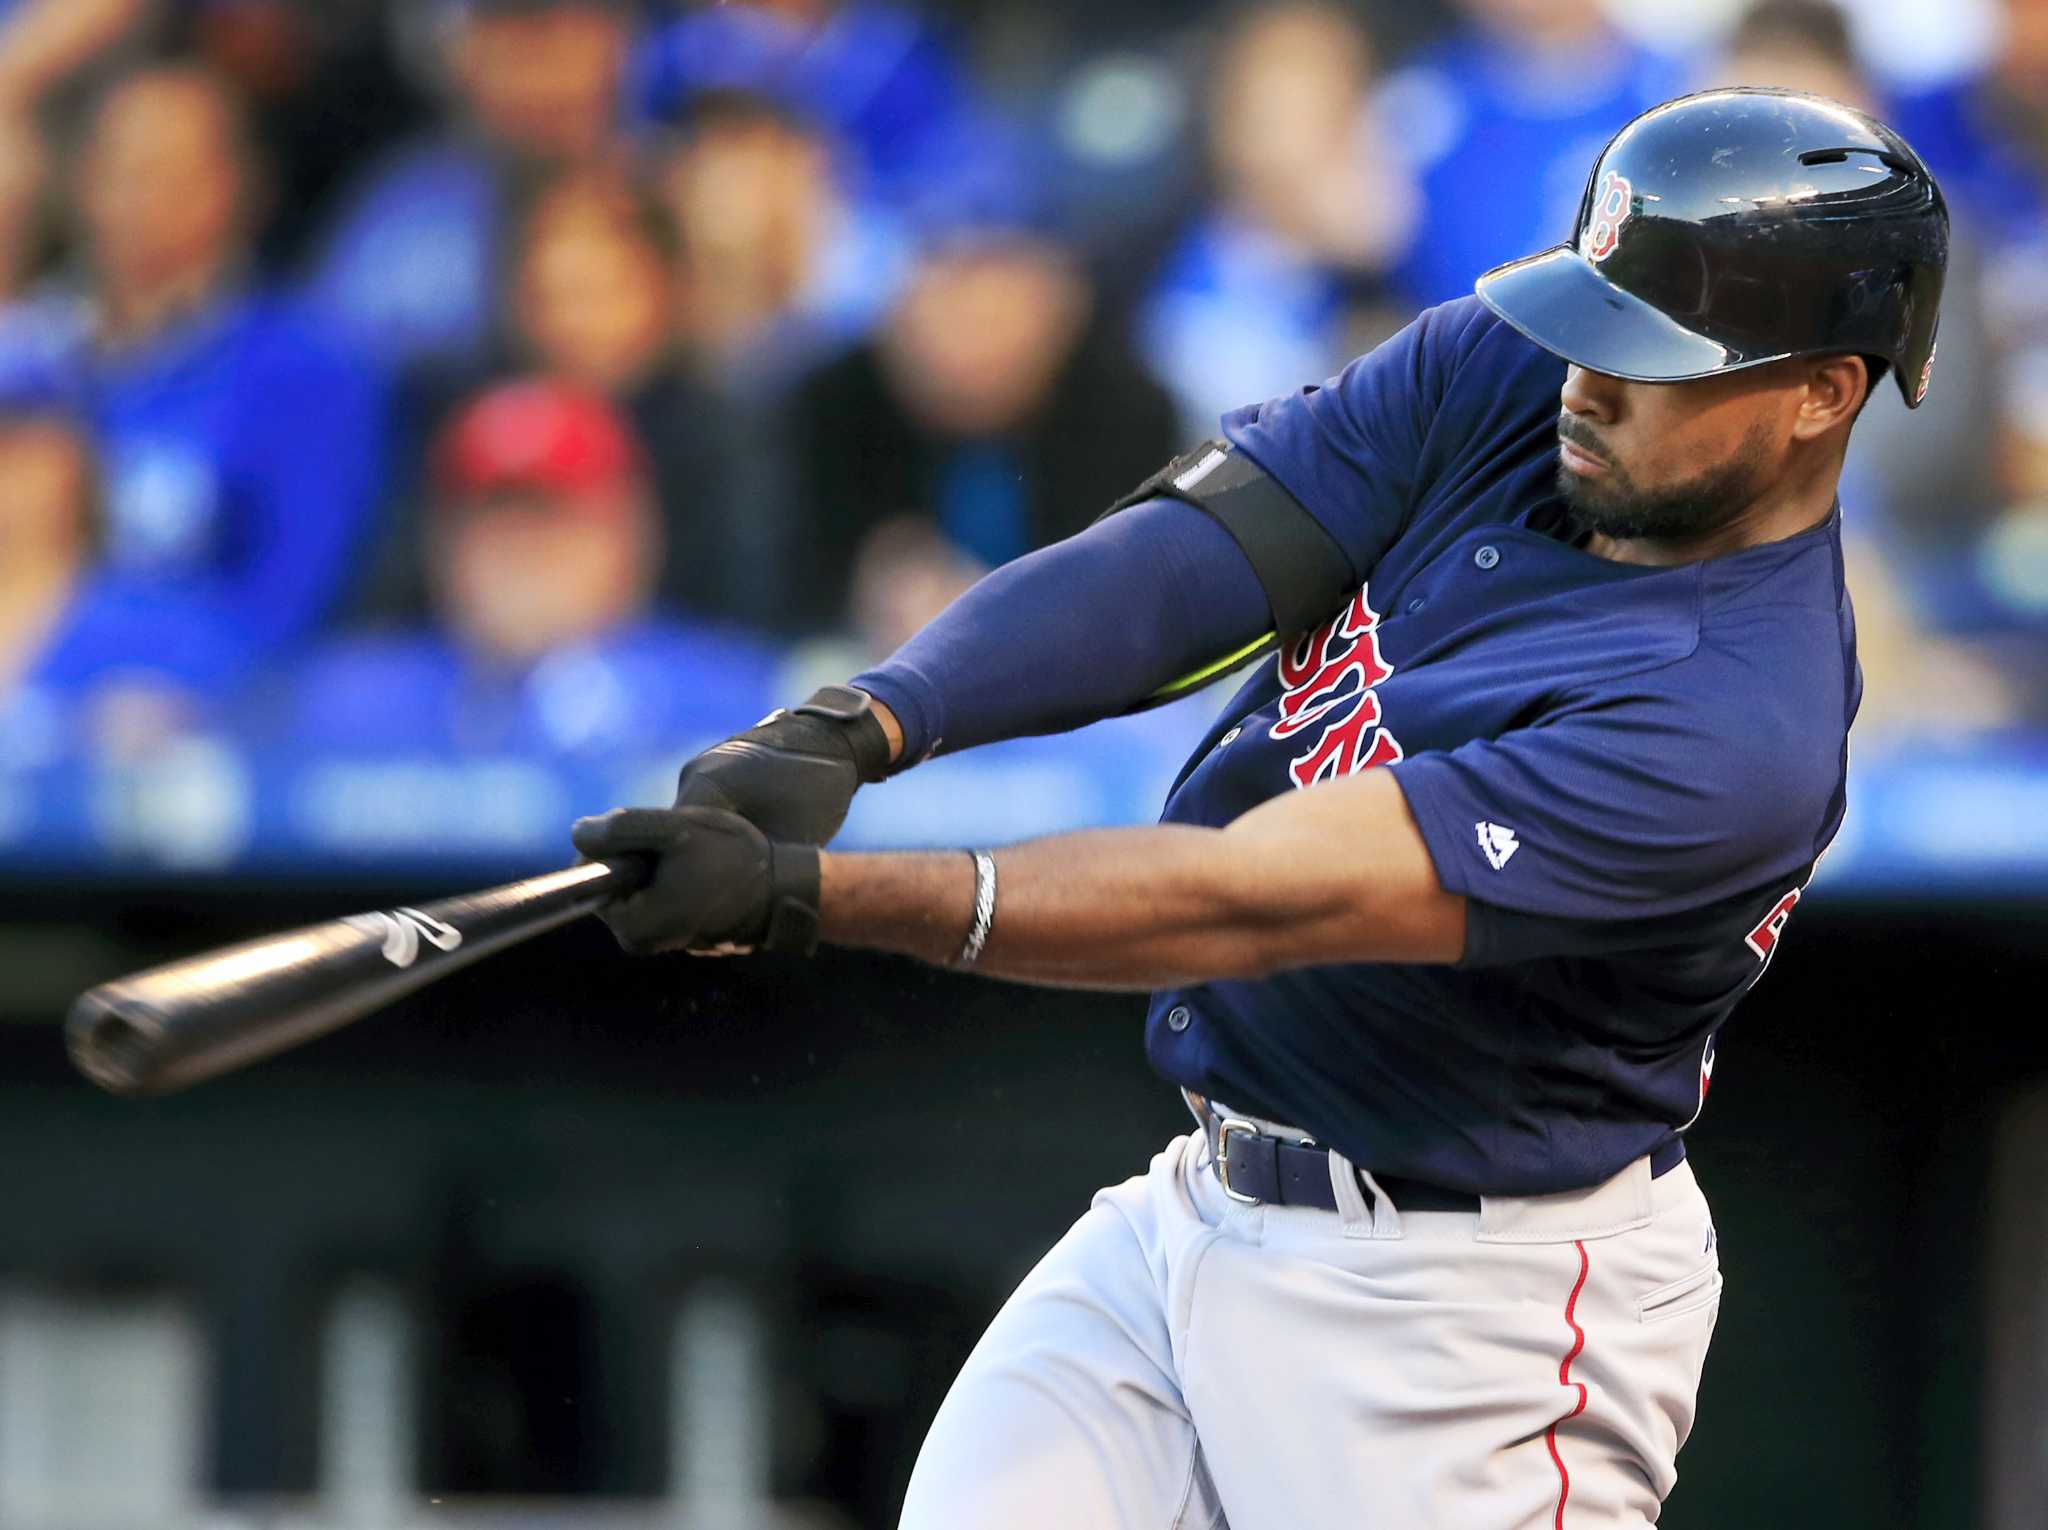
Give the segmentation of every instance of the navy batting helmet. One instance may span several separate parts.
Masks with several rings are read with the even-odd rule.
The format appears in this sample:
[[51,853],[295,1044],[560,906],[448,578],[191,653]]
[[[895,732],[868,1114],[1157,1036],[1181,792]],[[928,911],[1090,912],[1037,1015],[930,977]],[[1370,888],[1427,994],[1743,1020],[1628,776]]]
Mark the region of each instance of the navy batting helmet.
[[1571,242],[1485,273],[1475,290],[1488,307],[1535,343],[1588,370],[1641,382],[1681,381],[1797,356],[1855,352],[1890,362],[1908,405],[1917,407],[1929,384],[1948,246],[1948,216],[1941,190],[1902,137],[1860,111],[1818,96],[1745,87],[1704,92],[1666,103],[1634,119],[1611,140],[1593,167]]

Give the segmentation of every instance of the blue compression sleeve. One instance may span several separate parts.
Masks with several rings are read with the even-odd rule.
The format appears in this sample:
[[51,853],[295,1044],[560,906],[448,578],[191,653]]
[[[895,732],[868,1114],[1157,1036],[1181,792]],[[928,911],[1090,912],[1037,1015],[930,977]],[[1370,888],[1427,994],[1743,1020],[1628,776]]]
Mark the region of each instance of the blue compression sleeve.
[[1012,737],[1063,731],[1125,710],[1163,686],[1232,652],[1271,628],[1270,606],[1249,561],[1227,530],[1205,512],[1177,500],[1153,498],[1099,521],[1085,531],[1007,564],[983,578],[886,661],[850,681],[889,707],[904,728],[904,764]]

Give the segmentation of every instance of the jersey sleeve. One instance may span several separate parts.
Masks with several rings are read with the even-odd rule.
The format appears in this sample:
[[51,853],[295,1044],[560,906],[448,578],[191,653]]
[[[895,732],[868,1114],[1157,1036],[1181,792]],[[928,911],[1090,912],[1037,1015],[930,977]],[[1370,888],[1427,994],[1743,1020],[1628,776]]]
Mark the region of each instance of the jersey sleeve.
[[1592,704],[1526,728],[1445,751],[1420,753],[1393,766],[1445,889],[1470,899],[1465,966],[1619,949],[1638,930],[1781,880],[1803,881],[1841,813],[1840,760],[1826,761],[1798,748],[1796,719],[1738,719],[1675,695],[1640,694]]
[[1416,503],[1428,436],[1453,375],[1491,320],[1475,298],[1428,310],[1393,337],[1352,363],[1334,379],[1224,416],[1223,431],[1228,440],[1281,484],[1330,533],[1360,578],[1366,577],[1406,525]]

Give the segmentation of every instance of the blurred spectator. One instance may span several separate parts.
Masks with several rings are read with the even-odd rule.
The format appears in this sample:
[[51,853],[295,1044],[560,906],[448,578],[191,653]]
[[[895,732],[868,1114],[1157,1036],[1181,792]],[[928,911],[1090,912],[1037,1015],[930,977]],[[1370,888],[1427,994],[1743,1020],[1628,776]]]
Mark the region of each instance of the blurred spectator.
[[0,535],[0,693],[11,692],[25,673],[43,662],[52,632],[67,615],[77,584],[91,561],[93,540],[89,449],[79,435],[47,420],[0,418]]
[[944,194],[947,181],[961,173],[972,174],[986,124],[968,81],[943,37],[912,9],[878,0],[756,0],[750,4],[704,5],[654,31],[637,53],[633,93],[638,112],[657,121],[685,119],[705,96],[738,91],[771,100],[846,146],[861,195],[903,208]]
[[0,313],[26,296],[42,264],[48,227],[49,165],[44,145],[31,120],[24,115],[0,115]]
[[654,615],[652,599],[662,533],[642,452],[622,417],[595,394],[564,383],[530,380],[492,389],[459,414],[436,443],[429,569],[438,628],[340,645],[293,679],[300,703],[294,737],[316,747],[357,750],[536,751],[554,755],[672,749],[702,729],[724,726],[768,692],[773,657],[755,643],[721,629],[683,625]]
[[540,172],[603,160],[616,152],[615,130],[630,33],[628,0],[471,0],[451,16],[446,47],[447,73],[458,111],[456,124],[401,149],[369,175],[326,240],[314,285],[322,303],[397,365],[473,365],[482,358],[490,338],[499,283],[497,247],[514,190]]
[[[1864,423],[1852,439],[1843,492],[1865,535],[1889,543],[1902,566],[1925,566],[1929,549],[1959,549],[1982,524],[2000,497],[1992,469],[1996,406],[1982,313],[1981,248],[1971,219],[1958,220],[1944,295],[1937,384],[1909,423],[1898,390],[1887,381],[1873,393]],[[1885,118],[1889,111],[1857,60],[1847,17],[1831,0],[1756,0],[1744,13],[1700,84],[1766,86],[1816,92]]]
[[[1879,384],[1853,440],[1843,488],[1849,553],[1846,574],[1855,607],[1866,688],[1857,726],[1858,745],[1869,752],[1995,726],[2011,720],[2021,699],[1983,652],[1929,628],[1939,610],[1929,585],[1940,583],[1940,563],[1968,547],[1998,493],[1988,472],[1995,401],[1983,360],[1986,349],[1971,229],[1958,227],[1944,296],[1939,367],[1927,401],[1908,423],[1906,407],[1889,377]],[[1887,112],[1856,58],[1847,16],[1829,0],[1757,0],[1742,15],[1702,84],[1764,86],[1815,92],[1883,117]],[[1937,690],[1945,699],[1940,718],[1926,716],[1925,697]]]
[[2039,692],[2042,682],[2019,671],[2005,671],[1979,646],[1931,632],[1911,601],[1911,588],[1880,538],[1871,537],[1851,513],[1845,524],[1845,576],[1855,612],[1858,657],[1865,687],[1854,730],[1854,745],[1865,758],[1876,758],[1893,749],[1919,750],[1950,745],[1970,734],[2012,723],[2025,706],[2043,699],[2026,695],[2026,685]]
[[57,414],[9,411],[0,414],[0,767],[33,768],[82,749],[136,746],[191,719],[236,667],[232,646],[207,612],[95,572],[100,533],[94,464],[86,431]]
[[80,325],[75,303],[46,280],[56,225],[50,158],[32,115],[0,113],[0,400],[44,402],[62,395],[75,374]]
[[[1926,89],[1980,69],[1998,46],[2000,0],[1842,0],[1860,61],[1867,72],[1891,89]],[[1676,59],[1696,58],[1719,47],[1744,7],[1742,0],[1689,0],[1683,5],[1667,0],[1603,0],[1603,8],[1617,25],[1661,55]]]
[[775,446],[751,438],[758,424],[698,378],[681,345],[685,301],[677,236],[664,208],[623,177],[587,173],[566,178],[544,192],[523,221],[515,260],[514,321],[523,363],[603,394],[626,412],[648,452],[667,548],[659,590],[664,599],[695,615],[778,625],[788,565],[786,497],[759,468]]
[[1997,246],[2026,242],[2041,223],[2048,190],[2048,4],[2040,0],[2003,0],[2004,39],[1988,70],[1939,88],[1900,96],[1892,102],[1892,120],[1927,161],[1941,181],[1953,206],[1979,225],[1981,238]]
[[1764,86],[1819,94],[1882,116],[1875,89],[1858,63],[1846,14],[1830,0],[1755,0],[1739,18],[1704,86]]
[[[2028,664],[2040,670],[2038,634],[2048,627],[2048,286],[2041,278],[2048,265],[2048,4],[2041,0],[2004,0],[2005,40],[1992,66],[1980,76],[1894,101],[1891,117],[1930,164],[1951,202],[1960,247],[1970,255],[1976,282],[1945,303],[1935,390],[1961,382],[1985,395],[1977,415],[1992,438],[1979,448],[1979,461],[1990,474],[1994,518],[1973,545],[1943,534],[1949,529],[1932,515],[1918,554],[1938,560],[1940,618],[1951,625],[2030,627],[2038,636]],[[1974,356],[1951,342],[1969,333],[1953,328],[1965,320],[1976,323],[1985,341]]]
[[209,605],[250,656],[267,656],[305,635],[329,607],[346,578],[380,482],[384,424],[380,383],[291,305],[245,287],[250,205],[258,194],[251,150],[235,101],[216,79],[193,68],[161,67],[139,71],[111,90],[96,114],[74,189],[92,271],[89,288],[74,312],[78,380],[93,422],[107,486],[107,559],[114,572]]
[[808,379],[796,401],[798,439],[812,524],[805,616],[819,624],[836,624],[846,619],[849,575],[865,539],[885,522],[907,513],[921,517],[967,556],[989,567],[1078,530],[1172,455],[1180,443],[1171,400],[1121,343],[1096,321],[1088,284],[1070,253],[1043,233],[1018,227],[953,229],[924,255],[904,299],[876,339]]
[[413,132],[429,107],[400,66],[382,0],[179,0],[167,31],[170,46],[201,59],[233,84],[248,103],[268,162],[274,167],[273,196],[265,208],[260,248],[267,267],[281,270],[299,267],[335,193],[388,146]]
[[153,0],[0,0],[0,113],[32,111],[43,105],[49,96],[134,33],[155,7]]
[[1637,113],[1681,91],[1676,72],[1624,38],[1608,23],[1599,0],[1457,0],[1467,21],[1389,80],[1379,98],[1385,141],[1403,156],[1423,192],[1423,211],[1399,271],[1400,283],[1413,300],[1432,305],[1470,292],[1477,277],[1492,266],[1564,240],[1584,189],[1586,169],[1611,135]]
[[1216,198],[1170,258],[1141,320],[1145,351],[1177,395],[1187,437],[1212,435],[1225,411],[1324,378],[1399,325],[1377,277],[1409,240],[1416,200],[1365,108],[1374,63],[1370,39],[1348,13],[1322,3],[1286,3],[1250,11],[1221,47],[1209,115]]
[[515,241],[513,299],[518,339],[547,370],[612,397],[631,397],[674,364],[678,327],[678,261],[675,234],[663,208],[622,177],[603,173],[566,176],[542,191],[522,221]]
[[667,156],[662,175],[665,196],[680,237],[688,302],[684,310],[685,339],[704,354],[726,390],[742,398],[772,397],[799,373],[868,333],[900,288],[908,258],[889,222],[846,202],[832,179],[830,145],[804,123],[761,97],[725,93],[701,100]]
[[893,653],[987,572],[986,567],[957,546],[927,518],[907,514],[889,519],[876,526],[862,542],[851,574],[849,610],[851,633],[858,645],[861,666]]

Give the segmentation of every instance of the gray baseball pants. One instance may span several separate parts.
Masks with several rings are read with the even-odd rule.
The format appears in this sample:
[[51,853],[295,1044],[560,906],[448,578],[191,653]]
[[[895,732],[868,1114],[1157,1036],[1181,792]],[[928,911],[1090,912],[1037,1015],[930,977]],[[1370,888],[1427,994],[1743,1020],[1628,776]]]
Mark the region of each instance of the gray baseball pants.
[[1011,1295],[967,1361],[920,1452],[900,1523],[907,1530],[1416,1530],[1430,1526],[1542,1530],[1650,1525],[1673,1485],[1719,1303],[1721,1279],[1709,1209],[1686,1163],[1653,1180],[1646,1158],[1590,1191],[1483,1201],[1480,1212],[1401,1212],[1382,1195],[1370,1207],[1341,1156],[1331,1153],[1340,1212],[1233,1203],[1218,1184],[1199,1135],[1173,1140],[1144,1174],[1106,1191]]

